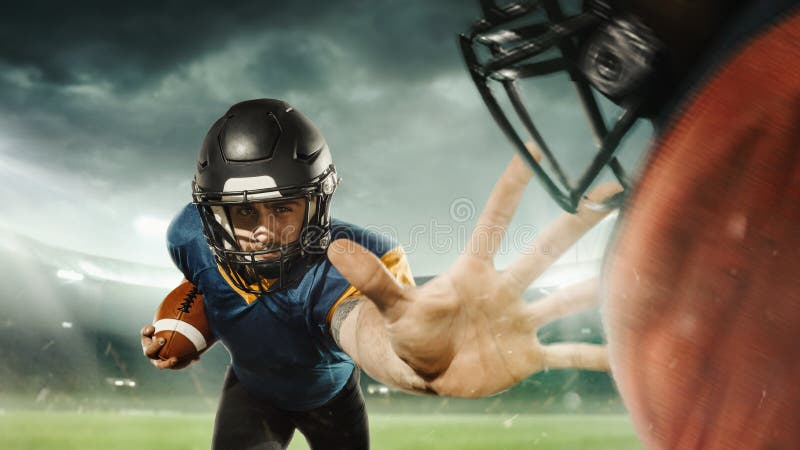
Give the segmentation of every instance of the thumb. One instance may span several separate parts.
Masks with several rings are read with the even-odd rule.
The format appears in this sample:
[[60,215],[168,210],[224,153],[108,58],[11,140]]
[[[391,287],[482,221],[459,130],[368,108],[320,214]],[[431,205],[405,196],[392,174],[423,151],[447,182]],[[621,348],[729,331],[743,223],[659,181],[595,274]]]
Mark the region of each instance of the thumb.
[[403,288],[380,260],[371,252],[355,242],[345,239],[339,239],[330,244],[327,251],[328,258],[333,264],[352,285],[373,302],[388,320],[395,320],[399,314],[396,306],[403,296]]

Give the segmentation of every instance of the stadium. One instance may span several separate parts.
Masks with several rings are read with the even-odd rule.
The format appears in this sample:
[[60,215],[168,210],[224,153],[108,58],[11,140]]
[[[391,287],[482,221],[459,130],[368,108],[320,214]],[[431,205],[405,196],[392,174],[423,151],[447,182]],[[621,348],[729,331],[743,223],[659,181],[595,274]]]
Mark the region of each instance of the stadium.
[[[7,199],[0,232],[0,362],[0,449],[207,449],[210,445],[215,413],[229,356],[219,343],[184,371],[157,371],[141,353],[139,329],[151,321],[159,303],[181,279],[164,249],[166,223],[189,200],[198,146],[211,120],[237,100],[266,97],[282,98],[302,109],[324,132],[343,180],[334,203],[334,217],[386,229],[405,246],[418,285],[446,269],[458,255],[494,182],[513,153],[489,118],[457,52],[455,36],[480,16],[479,2],[417,2],[411,6],[395,2],[377,2],[373,8],[313,1],[271,4],[274,14],[255,13],[248,1],[229,8],[221,4],[167,5],[165,10],[130,4],[125,9],[84,7],[42,17],[39,10],[20,3],[17,20],[0,29],[17,30],[34,46],[19,52],[42,60],[34,63],[0,60],[3,103],[0,107],[0,197]],[[532,376],[509,390],[480,400],[411,395],[376,382],[362,372],[373,449],[554,449],[621,450],[642,448],[609,374],[576,370],[550,370]],[[542,127],[579,161],[593,137],[589,126],[576,126],[583,116],[568,77],[560,76],[529,92],[541,110],[555,112]],[[615,222],[612,217],[593,230],[526,291],[526,300],[533,302],[560,287],[596,275]],[[514,239],[497,263],[504,267],[560,210],[534,182],[511,229]],[[542,343],[566,341],[604,342],[599,311],[592,310],[565,318],[538,330]],[[620,156],[629,166],[638,160],[651,131],[646,124],[626,141]],[[36,46],[54,30],[69,56],[56,59]],[[302,436],[296,432],[290,449],[308,448]],[[315,9],[316,21],[309,25],[305,13]],[[72,76],[58,77],[59,66]]]
[[[347,447],[380,449],[510,449],[799,449],[800,297],[800,208],[800,102],[800,6],[798,0],[724,1],[455,0],[398,2],[390,0],[193,2],[17,2],[0,15],[0,310],[0,449],[227,449],[246,440],[283,447],[293,431],[292,449]],[[181,271],[192,283],[215,282],[208,318],[231,352],[218,343],[185,370],[156,370],[159,341],[147,336],[159,303],[181,280]],[[382,243],[339,259],[327,208],[340,225]],[[269,242],[269,233],[312,231],[311,247],[329,254],[292,267],[286,249],[307,257],[299,237]],[[191,265],[166,230],[178,211],[192,238]],[[288,290],[270,290],[275,268],[305,269]],[[360,375],[369,424],[351,372],[355,360],[371,371]],[[222,385],[232,355],[244,379]],[[408,394],[377,379],[424,391],[471,398]],[[269,227],[265,218],[289,211],[281,227]],[[474,244],[472,229],[489,230],[488,239]],[[227,173],[202,178],[224,160]],[[252,305],[273,311],[235,315]],[[413,278],[421,290],[399,287]],[[261,167],[283,159],[288,167]]]

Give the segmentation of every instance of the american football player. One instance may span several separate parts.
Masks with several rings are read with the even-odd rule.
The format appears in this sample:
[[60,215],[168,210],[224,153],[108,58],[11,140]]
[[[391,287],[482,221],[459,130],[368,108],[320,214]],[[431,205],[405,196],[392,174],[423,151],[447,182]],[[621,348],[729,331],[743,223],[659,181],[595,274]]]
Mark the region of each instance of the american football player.
[[[366,412],[353,359],[340,347],[336,324],[349,302],[360,295],[326,258],[325,251],[331,239],[346,238],[367,248],[401,284],[414,284],[402,247],[385,236],[330,218],[330,203],[339,181],[327,143],[315,125],[295,108],[280,100],[261,99],[236,103],[211,127],[200,149],[193,186],[193,202],[180,211],[168,228],[168,247],[176,267],[202,292],[210,329],[232,355],[216,418],[213,440],[214,449],[252,448],[285,449],[296,429],[303,433],[312,449],[365,449],[369,447]],[[157,354],[164,342],[153,338],[153,326],[142,329],[142,350],[158,368],[180,369],[191,361],[159,360]]]
[[[624,204],[615,240],[607,253],[603,284],[604,312],[612,372],[644,445],[649,449],[800,449],[800,389],[796,380],[800,374],[800,271],[800,2],[793,0],[728,1],[724,0],[679,1],[619,0],[578,2],[544,0],[537,2],[481,1],[485,17],[459,38],[467,67],[493,117],[557,203],[571,212],[604,171],[626,187],[627,201],[622,195],[609,198],[608,206]],[[549,148],[519,88],[520,83],[559,73],[568,73],[597,140],[597,151],[576,180],[569,178],[559,149]],[[616,157],[623,137],[638,118],[654,119],[656,136],[641,174],[634,180]],[[621,112],[614,121],[606,119],[597,99],[618,103]],[[538,162],[524,146],[528,140],[536,143],[544,159]],[[495,91],[505,92],[508,101],[502,103]]]

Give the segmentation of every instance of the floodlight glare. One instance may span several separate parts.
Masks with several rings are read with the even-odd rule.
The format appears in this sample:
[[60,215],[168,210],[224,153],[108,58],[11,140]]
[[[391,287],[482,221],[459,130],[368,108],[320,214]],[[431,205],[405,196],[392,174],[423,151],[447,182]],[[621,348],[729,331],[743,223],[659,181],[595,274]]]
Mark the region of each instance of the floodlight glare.
[[141,235],[147,237],[162,237],[166,236],[166,232],[169,225],[169,221],[147,216],[143,216],[136,219],[134,226],[137,232]]
[[57,277],[68,281],[81,281],[84,279],[84,275],[78,272],[66,269],[59,269],[56,274]]

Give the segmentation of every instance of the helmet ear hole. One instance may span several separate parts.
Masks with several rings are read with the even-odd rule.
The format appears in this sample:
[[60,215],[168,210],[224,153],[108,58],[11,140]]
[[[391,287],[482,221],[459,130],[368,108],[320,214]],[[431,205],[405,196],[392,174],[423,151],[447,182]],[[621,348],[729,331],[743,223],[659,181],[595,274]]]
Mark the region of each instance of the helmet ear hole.
[[657,67],[663,53],[663,45],[650,29],[634,16],[616,17],[605,23],[586,39],[579,57],[578,67],[592,86],[615,103],[620,104],[631,97],[642,98],[653,86],[658,72]]

